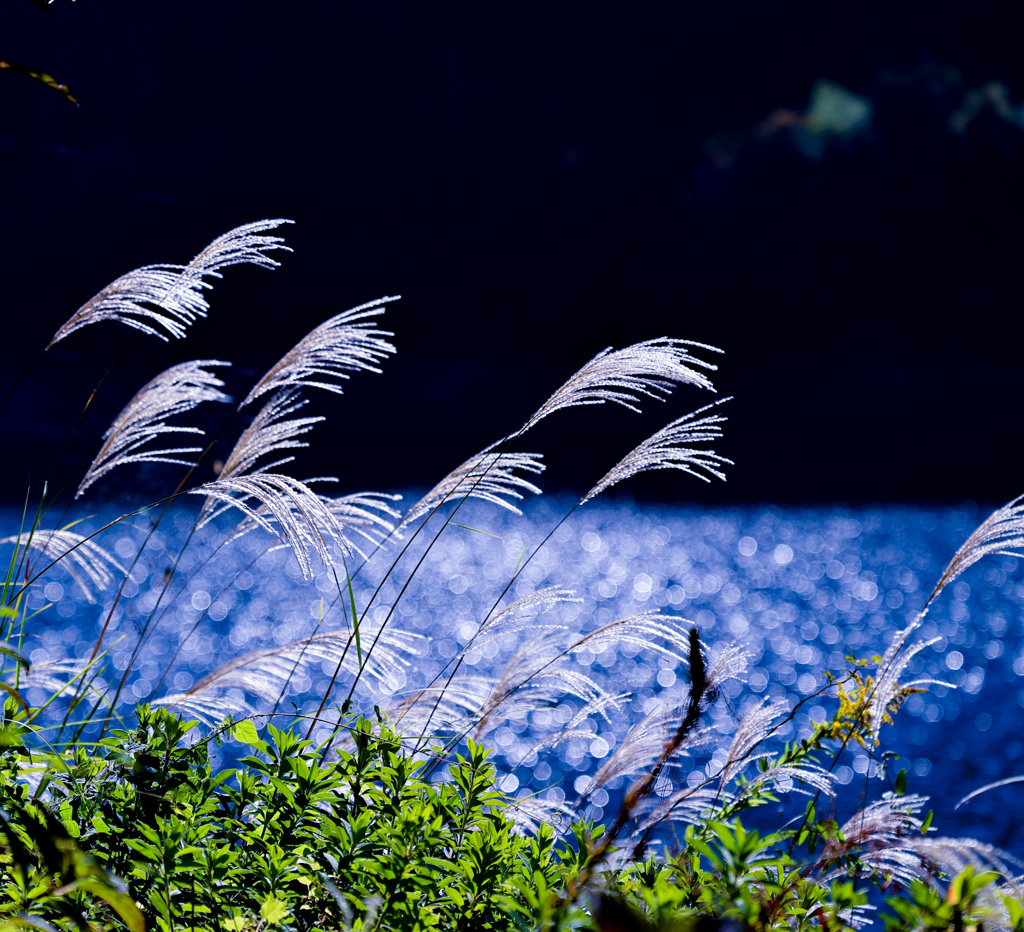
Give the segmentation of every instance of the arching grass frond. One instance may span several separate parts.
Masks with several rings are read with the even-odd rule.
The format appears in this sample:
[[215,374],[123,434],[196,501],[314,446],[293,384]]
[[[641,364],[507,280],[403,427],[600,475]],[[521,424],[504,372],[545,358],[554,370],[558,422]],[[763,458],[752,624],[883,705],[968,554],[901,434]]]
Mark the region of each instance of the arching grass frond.
[[701,343],[663,337],[628,346],[620,350],[605,349],[581,368],[552,395],[512,437],[524,433],[549,415],[566,407],[614,402],[634,411],[639,411],[638,403],[643,396],[662,400],[677,383],[692,384],[714,391],[712,383],[700,370],[716,370],[716,366],[690,355],[689,347],[720,353],[721,349]]
[[693,444],[717,440],[723,436],[719,425],[728,419],[718,414],[698,417],[713,407],[732,399],[726,398],[677,419],[648,438],[619,461],[583,498],[579,504],[585,503],[615,484],[640,473],[656,469],[679,469],[707,482],[714,476],[724,481],[726,477],[720,466],[733,465],[732,461],[710,450],[694,448]]
[[[328,544],[330,540],[346,548],[346,542],[338,521],[319,496],[303,482],[284,475],[263,472],[253,475],[219,479],[188,491],[237,509],[263,529],[278,535],[291,549],[305,579],[313,576],[309,553],[312,549],[326,566],[333,566]],[[211,515],[206,514],[202,523],[210,521]]]
[[33,532],[28,532],[0,539],[0,544],[9,543],[36,551],[48,559],[58,561],[78,585],[89,602],[95,604],[97,592],[107,589],[114,580],[112,569],[122,574],[126,571],[109,552],[90,539],[66,529],[56,530],[37,529]]
[[266,251],[277,249],[289,250],[281,237],[260,235],[291,221],[282,219],[258,221],[240,226],[214,240],[187,265],[160,264],[141,267],[116,279],[78,309],[55,334],[47,348],[51,347],[82,327],[105,320],[114,320],[167,342],[170,336],[183,338],[188,325],[207,314],[210,307],[202,293],[213,286],[205,278],[221,278],[220,269],[240,263],[252,264],[265,268],[276,268],[280,263],[266,255]]
[[914,643],[904,651],[910,636],[918,627],[922,616],[918,615],[916,620],[897,633],[878,664],[877,680],[866,684],[868,729],[873,747],[878,747],[881,725],[891,721],[891,715],[902,702],[914,692],[923,692],[927,686],[940,686],[955,688],[952,684],[930,677],[921,677],[905,682],[900,682],[900,678],[915,656],[923,650],[942,640],[939,636]]
[[542,493],[540,488],[522,476],[516,474],[516,469],[526,473],[539,474],[546,468],[541,461],[542,455],[535,453],[495,453],[492,446],[466,461],[446,476],[415,504],[409,510],[396,529],[397,536],[414,521],[445,502],[468,495],[501,506],[518,515],[522,512],[512,501],[524,498],[521,489],[537,494]]
[[[308,432],[317,423],[325,419],[321,416],[297,418],[288,418],[308,402],[299,398],[298,389],[287,389],[277,393],[263,406],[235,444],[219,474],[222,479],[236,478],[253,472],[258,461],[269,454],[288,449],[306,448],[308,443],[294,439]],[[254,470],[259,473],[275,468],[293,460],[291,455]]]
[[972,533],[958,550],[944,571],[926,602],[925,610],[941,591],[969,567],[987,555],[998,554],[1020,558],[1024,557],[1024,495],[1021,495],[995,511]]
[[172,433],[188,433],[203,435],[204,431],[195,427],[168,425],[166,419],[191,410],[203,401],[228,401],[230,397],[218,390],[224,383],[213,374],[203,369],[209,366],[227,366],[231,363],[215,360],[195,360],[171,367],[142,387],[114,420],[103,436],[105,442],[89,467],[74,496],[79,498],[88,487],[114,468],[131,463],[158,462],[192,466],[193,461],[180,458],[180,454],[201,452],[201,447],[140,449],[163,434]]
[[393,332],[375,329],[366,319],[384,314],[386,303],[399,300],[401,296],[387,296],[361,305],[338,314],[316,327],[273,366],[257,383],[238,407],[243,407],[265,393],[288,387],[315,387],[339,394],[343,391],[341,385],[323,379],[349,379],[349,372],[366,371],[381,373],[377,364],[395,351],[395,347],[384,338],[394,336]]
[[366,556],[352,540],[354,535],[359,535],[374,546],[379,546],[395,531],[396,523],[389,518],[401,519],[401,512],[387,503],[401,500],[402,494],[375,492],[360,492],[333,498],[324,498],[324,503],[328,510],[333,514],[349,545],[365,559]]
[[[349,631],[333,631],[315,634],[278,647],[250,652],[228,661],[184,691],[158,699],[154,703],[197,716],[209,724],[221,721],[228,714],[251,714],[258,709],[246,697],[251,696],[264,705],[276,703],[287,685],[293,681],[296,670],[304,671],[311,680],[326,667],[333,667],[340,663],[345,672],[355,676],[360,667]],[[400,681],[410,664],[409,657],[422,654],[426,638],[416,634],[388,628],[381,632],[374,651],[365,657],[365,674],[379,683],[387,685]],[[368,625],[364,630],[364,637],[374,637],[378,630]]]

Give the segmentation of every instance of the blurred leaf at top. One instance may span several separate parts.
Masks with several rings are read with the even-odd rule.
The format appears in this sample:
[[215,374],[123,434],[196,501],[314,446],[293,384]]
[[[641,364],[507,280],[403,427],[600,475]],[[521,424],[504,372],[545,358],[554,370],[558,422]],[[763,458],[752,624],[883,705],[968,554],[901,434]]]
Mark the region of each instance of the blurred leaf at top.
[[[0,71],[10,71],[25,75],[50,87],[64,95],[69,101],[78,106],[78,102],[70,92],[67,86],[58,82],[50,75],[34,68],[10,61],[0,60]],[[42,5],[38,0],[34,0],[37,6]]]

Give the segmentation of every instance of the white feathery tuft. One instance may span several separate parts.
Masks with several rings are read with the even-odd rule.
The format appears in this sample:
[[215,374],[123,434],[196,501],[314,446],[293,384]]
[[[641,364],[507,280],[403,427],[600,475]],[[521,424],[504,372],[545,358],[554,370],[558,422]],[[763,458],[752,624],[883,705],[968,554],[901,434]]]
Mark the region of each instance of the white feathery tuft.
[[638,404],[642,396],[664,400],[661,396],[669,394],[676,383],[692,384],[714,391],[712,383],[699,369],[716,370],[716,366],[690,355],[688,348],[693,347],[719,353],[721,349],[702,343],[663,337],[628,346],[620,350],[605,349],[579,370],[554,393],[512,437],[521,435],[552,413],[567,407],[614,402],[639,413]]
[[977,561],[990,554],[997,554],[1020,558],[1024,557],[1024,495],[1021,495],[995,511],[970,535],[953,557],[927,600],[924,611],[946,586]]
[[280,219],[253,222],[237,227],[213,241],[187,265],[160,264],[141,267],[120,277],[108,285],[76,311],[54,335],[48,349],[82,327],[105,320],[114,320],[166,341],[172,336],[178,338],[185,336],[187,326],[208,313],[209,305],[201,292],[213,286],[204,277],[221,278],[220,269],[236,264],[247,263],[270,269],[281,264],[264,253],[279,248],[290,251],[281,237],[259,235],[293,221]]
[[[262,528],[280,537],[292,550],[304,578],[311,578],[313,574],[308,550],[312,549],[326,566],[333,566],[328,544],[332,540],[344,549],[348,546],[338,521],[319,496],[303,482],[284,475],[261,472],[253,475],[219,479],[189,490],[188,494],[206,495],[207,499],[221,502],[224,507],[207,512],[200,521],[200,527],[228,507],[238,508],[248,518]],[[254,508],[248,502],[251,498],[260,504]]]
[[229,366],[228,362],[213,360],[196,360],[171,366],[140,389],[103,434],[104,444],[90,465],[76,492],[75,499],[79,498],[89,486],[116,467],[130,463],[157,462],[194,466],[194,461],[180,458],[179,454],[202,452],[201,446],[140,450],[146,444],[167,433],[189,433],[204,436],[204,431],[195,427],[167,425],[166,419],[191,410],[204,401],[229,401],[230,397],[218,390],[225,383],[213,374],[204,370],[203,366]]
[[521,489],[540,495],[542,489],[514,471],[518,470],[539,475],[545,468],[539,453],[495,453],[492,446],[466,461],[446,476],[415,504],[409,510],[396,529],[396,535],[400,536],[403,530],[417,519],[445,502],[464,496],[479,498],[505,508],[518,515],[522,513],[512,500],[522,500]]
[[[344,671],[353,675],[358,673],[359,665],[353,645],[353,636],[348,630],[315,634],[275,648],[250,652],[227,662],[183,692],[167,696],[153,702],[201,718],[206,724],[215,724],[228,715],[250,715],[258,710],[242,695],[248,694],[265,703],[274,703],[294,677],[296,670],[301,670],[313,678],[326,666],[342,665]],[[365,674],[384,685],[401,682],[410,663],[407,657],[422,654],[425,638],[416,634],[388,628],[381,632],[373,651],[365,656]],[[363,638],[374,638],[380,629],[365,624],[362,629]]]
[[776,720],[789,711],[788,703],[782,699],[769,702],[765,700],[753,706],[742,718],[735,732],[726,757],[726,762],[720,774],[720,782],[723,787],[733,780],[751,761],[751,752],[768,737]]
[[[597,771],[584,791],[584,795],[588,795],[616,778],[649,772],[662,757],[677,731],[681,715],[679,708],[669,703],[658,702],[628,733]],[[698,726],[686,736],[676,753],[697,747],[706,741],[706,731]],[[668,761],[668,767],[674,766],[674,761]]]
[[[298,389],[285,389],[275,394],[259,411],[252,422],[240,436],[220,471],[219,478],[226,479],[235,478],[250,473],[260,459],[272,453],[282,450],[308,447],[308,443],[294,439],[310,431],[314,425],[325,419],[321,416],[286,419],[307,404],[307,400],[299,399]],[[288,456],[254,470],[257,474],[280,466],[293,460],[294,456]]]
[[914,643],[903,653],[903,649],[910,635],[920,624],[923,615],[919,615],[914,621],[901,631],[897,633],[878,664],[878,675],[868,695],[867,711],[870,736],[873,746],[879,746],[880,730],[890,709],[910,690],[921,689],[930,686],[943,686],[955,690],[955,685],[930,677],[921,677],[905,683],[900,682],[901,676],[914,657],[924,649],[942,640],[940,636]]
[[401,500],[403,495],[377,492],[360,492],[323,500],[326,507],[334,516],[350,547],[366,559],[367,555],[352,542],[352,534],[358,534],[374,546],[380,546],[395,531],[396,523],[385,517],[400,519],[402,513],[390,506],[388,502]]
[[387,296],[361,305],[338,314],[316,327],[272,367],[257,383],[239,406],[243,407],[264,393],[287,387],[315,387],[339,394],[343,392],[342,387],[323,378],[348,379],[350,372],[368,371],[380,374],[381,370],[376,364],[395,352],[395,347],[383,338],[394,336],[393,332],[374,329],[366,319],[384,314],[386,303],[399,300],[401,296]]
[[725,422],[727,418],[717,414],[697,417],[713,407],[732,399],[724,398],[677,419],[648,438],[624,457],[585,495],[579,504],[584,504],[611,486],[640,473],[655,469],[678,469],[710,483],[710,475],[725,481],[726,477],[719,467],[723,465],[733,465],[733,461],[719,455],[712,450],[694,449],[693,444],[721,439],[722,432],[718,425]]
[[110,567],[122,574],[126,571],[111,554],[92,540],[69,530],[38,530],[0,539],[0,544],[8,543],[38,551],[51,560],[58,561],[79,586],[90,603],[96,603],[95,593],[109,588],[114,578]]

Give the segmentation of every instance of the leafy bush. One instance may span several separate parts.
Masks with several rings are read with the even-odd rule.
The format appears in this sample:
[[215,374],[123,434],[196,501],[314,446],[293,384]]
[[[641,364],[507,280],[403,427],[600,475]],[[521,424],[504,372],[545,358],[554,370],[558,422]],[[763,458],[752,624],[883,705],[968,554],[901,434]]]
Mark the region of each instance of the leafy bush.
[[[908,793],[906,772],[897,773],[879,799],[852,800],[856,812],[840,824],[836,764],[851,743],[877,754],[881,729],[907,698],[938,681],[905,676],[915,656],[933,642],[916,638],[930,604],[964,569],[991,552],[1020,556],[1024,506],[1016,499],[987,519],[956,553],[918,616],[878,656],[849,662],[800,703],[755,699],[733,706],[726,699],[749,665],[742,647],[704,644],[696,627],[668,614],[642,613],[574,633],[536,617],[575,599],[570,590],[550,586],[505,600],[534,555],[524,554],[491,610],[429,683],[395,699],[393,684],[416,636],[399,630],[394,611],[425,558],[469,496],[512,510],[543,467],[539,454],[513,452],[519,438],[542,420],[576,405],[612,403],[632,408],[683,383],[711,390],[710,365],[692,354],[714,348],[666,337],[603,353],[584,365],[518,428],[457,467],[403,514],[386,492],[327,497],[278,470],[321,418],[298,416],[307,388],[340,392],[338,380],[377,367],[395,349],[373,324],[390,297],[336,315],[311,331],[251,388],[238,409],[268,395],[211,482],[189,487],[191,472],[210,448],[165,446],[164,433],[203,433],[169,420],[225,396],[211,359],[180,363],[145,384],[113,423],[77,488],[76,498],[116,469],[139,463],[181,463],[190,469],[174,494],[203,496],[187,539],[233,510],[242,514],[216,547],[261,530],[292,553],[296,574],[309,578],[319,560],[333,576],[344,627],[316,626],[313,634],[233,658],[180,692],[157,695],[127,715],[123,699],[131,674],[161,621],[161,605],[185,591],[172,588],[181,551],[138,613],[138,639],[118,671],[105,667],[108,629],[139,558],[126,568],[94,538],[129,515],[89,535],[45,523],[54,502],[45,490],[34,515],[14,537],[1,603],[4,715],[0,741],[1,914],[8,927],[207,929],[688,929],[711,921],[757,930],[853,928],[866,921],[869,888],[895,894],[886,923],[894,930],[998,925],[1023,929],[1014,858],[971,839],[933,839],[923,797]],[[536,734],[535,752],[591,734],[586,723],[624,708],[624,698],[573,667],[574,655],[620,643],[637,645],[690,670],[678,704],[657,704],[585,782],[577,806],[503,792],[485,742],[503,723],[539,710],[567,709],[561,720]],[[129,273],[99,292],[58,329],[51,345],[94,323],[114,319],[148,335],[180,338],[209,307],[203,294],[224,267],[244,262],[273,268],[268,251],[285,248],[273,231],[285,221],[263,221],[230,230],[186,265],[149,266]],[[28,602],[53,566],[62,566],[90,600],[117,586],[90,654],[33,667],[22,649],[36,617]],[[673,468],[708,480],[730,462],[703,445],[720,437],[722,416],[709,406],[675,420],[630,451],[573,508],[644,470]],[[388,546],[396,554],[367,603],[357,605],[354,560]],[[459,671],[470,650],[501,639],[512,642],[506,667],[490,677]],[[832,704],[832,715],[786,745],[777,736],[810,698]],[[607,827],[582,820],[590,796],[629,782]],[[765,807],[801,797],[811,797],[795,817],[765,831]],[[704,780],[658,791],[683,760],[704,762]],[[223,742],[249,751],[229,766],[214,765],[210,751]],[[727,746],[705,751],[726,721],[733,721]],[[388,586],[390,608],[371,616],[370,607]],[[402,586],[392,583],[403,560],[414,563]],[[454,501],[439,530],[429,517]],[[315,672],[334,670],[318,691]]]

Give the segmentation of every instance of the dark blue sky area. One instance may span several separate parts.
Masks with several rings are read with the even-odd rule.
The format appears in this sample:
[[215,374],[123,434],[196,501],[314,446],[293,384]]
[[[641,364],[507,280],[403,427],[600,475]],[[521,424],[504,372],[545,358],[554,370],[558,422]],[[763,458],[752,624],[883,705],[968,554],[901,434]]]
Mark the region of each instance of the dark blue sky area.
[[[383,375],[354,378],[344,397],[314,396],[310,411],[327,415],[293,474],[336,474],[349,489],[424,485],[522,422],[556,385],[600,349],[669,334],[723,347],[716,385],[735,399],[720,452],[736,460],[728,484],[708,487],[680,475],[630,485],[637,497],[718,501],[1004,501],[1024,490],[1019,437],[1024,419],[1024,354],[1019,296],[1024,212],[1024,65],[1012,4],[625,3],[409,4],[81,0],[40,11],[28,0],[7,0],[1,14],[0,57],[43,69],[68,84],[81,106],[20,75],[0,71],[2,386],[5,390],[76,307],[117,276],[144,263],[186,261],[212,238],[242,222],[274,216],[293,218],[281,270],[231,269],[210,295],[212,310],[183,343],[136,337],[102,388],[68,454],[76,482],[110,419],[141,384],[173,362],[195,358],[232,359],[230,390],[237,395],[308,330],[331,314],[387,293],[405,296],[384,318],[400,350]],[[0,480],[7,501],[46,477],[90,391],[131,333],[105,323],[77,333],[37,364],[0,415],[7,442]],[[586,488],[645,434],[711,398],[690,388],[642,417],[603,409],[566,413],[526,438],[525,447],[548,453],[547,489]],[[178,481],[169,471],[118,476],[98,494]]]

